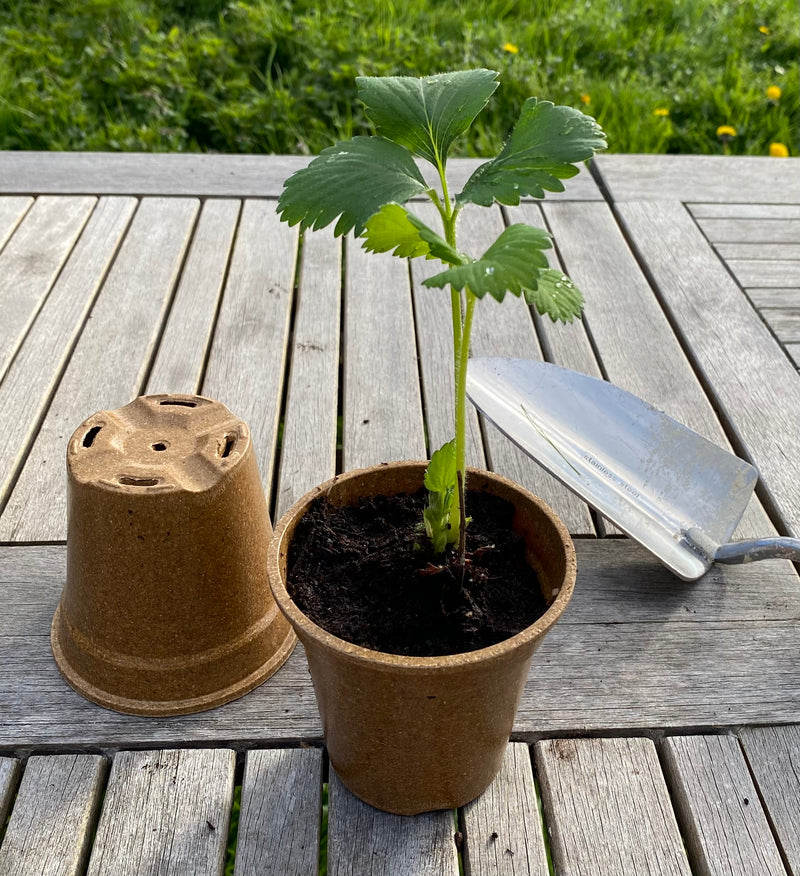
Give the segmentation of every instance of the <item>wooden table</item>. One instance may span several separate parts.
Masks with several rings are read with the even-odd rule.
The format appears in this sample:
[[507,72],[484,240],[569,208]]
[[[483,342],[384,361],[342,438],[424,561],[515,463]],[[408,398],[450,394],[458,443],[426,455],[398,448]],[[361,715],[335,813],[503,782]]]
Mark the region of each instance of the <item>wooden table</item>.
[[[489,426],[470,420],[470,458],[535,489],[556,507],[577,539],[579,577],[572,605],[536,656],[502,774],[484,796],[461,811],[402,818],[376,812],[349,795],[326,764],[319,721],[301,647],[272,679],[240,700],[204,714],[159,719],[122,716],[87,703],[63,682],[50,655],[48,632],[65,576],[65,445],[72,430],[90,414],[156,391],[197,392],[220,399],[251,426],[274,518],[305,490],[336,472],[385,460],[423,457],[448,436],[446,295],[420,287],[427,265],[373,256],[324,232],[304,237],[278,222],[274,209],[281,181],[304,160],[284,157],[1,153],[0,158],[0,542],[0,874],[221,874],[235,788],[242,785],[236,874],[316,874],[324,781],[329,789],[328,866],[331,874],[458,874],[459,855],[467,874],[548,874],[548,853],[558,874],[800,874],[800,589],[794,567],[784,560],[713,570],[697,583],[682,583],[556,485]],[[474,353],[539,357],[610,379],[754,462],[763,478],[737,534],[800,533],[800,160],[608,155],[571,183],[567,195],[462,217],[463,242],[477,249],[506,222],[521,219],[551,228],[558,258],[587,296],[584,322],[558,329],[533,317],[519,300],[481,302],[474,332]],[[462,178],[475,162],[452,166]]]

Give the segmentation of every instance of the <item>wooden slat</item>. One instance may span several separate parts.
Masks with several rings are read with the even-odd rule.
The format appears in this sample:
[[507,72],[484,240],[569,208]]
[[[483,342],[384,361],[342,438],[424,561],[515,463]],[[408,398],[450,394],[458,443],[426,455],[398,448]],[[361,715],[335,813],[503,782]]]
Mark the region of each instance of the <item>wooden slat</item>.
[[88,869],[88,876],[138,876],[143,873],[157,873],[161,876],[222,876],[234,784],[235,752],[225,749],[121,752],[115,756]]
[[132,198],[102,198],[99,202],[38,316],[0,386],[0,409],[3,413],[4,428],[0,436],[0,502],[4,498],[18,471],[67,362],[134,211],[136,203]]
[[209,200],[203,206],[155,361],[147,383],[146,394],[169,393],[195,394],[198,389],[215,322],[215,318],[226,273],[239,214],[240,202],[235,200]]
[[800,475],[800,446],[794,437],[800,433],[800,377],[750,304],[711,249],[683,206],[674,202],[660,202],[656,209],[652,204],[633,202],[618,205],[618,210],[637,249],[661,291],[661,297],[705,382],[714,397],[714,402],[760,472],[762,489],[789,532],[800,532],[800,493],[796,488]]
[[744,729],[739,736],[751,770],[791,876],[800,875],[800,725],[781,727],[757,727]]
[[[720,446],[730,449],[730,445],[716,415],[662,309],[622,235],[608,206],[604,204],[564,204],[545,205],[545,211],[569,274],[586,296],[585,318],[608,379],[616,385],[639,396]],[[757,500],[753,497],[735,534],[736,538],[759,537],[775,533],[774,528]]]
[[800,218],[794,219],[698,219],[698,224],[710,241],[719,246],[733,247],[742,245],[753,246],[758,244],[785,245],[795,244],[800,236]]
[[91,842],[92,832],[100,804],[106,770],[105,759],[97,755],[57,755],[32,757],[28,761],[0,852],[0,873],[15,874],[40,874],[44,876],[78,876],[84,872]]
[[221,401],[249,426],[263,481],[268,494],[272,484],[274,450],[277,434],[291,309],[293,298],[298,232],[279,222],[273,201],[247,200],[243,207],[233,254],[201,394]]
[[426,454],[408,263],[389,254],[369,254],[351,240],[346,240],[345,320],[344,332],[343,469],[352,470],[386,461],[425,459]]
[[738,742],[733,736],[689,736],[667,738],[663,745],[666,774],[671,785],[678,818],[683,830],[695,876],[712,876],[722,873],[732,876],[785,876],[785,869]]
[[5,825],[17,787],[19,776],[21,772],[21,765],[19,761],[13,758],[4,757],[0,757],[0,824]]
[[[696,583],[680,582],[630,540],[576,540],[579,576],[572,602],[535,655],[513,730],[517,739],[553,732],[631,728],[708,729],[739,724],[800,721],[800,631],[800,585],[791,563],[776,560],[714,569]],[[303,650],[298,648],[280,671],[261,687],[222,709],[161,721],[117,714],[89,703],[69,688],[59,675],[50,652],[49,628],[65,579],[65,547],[0,547],[0,720],[0,750],[24,745],[121,747],[223,742],[238,745],[274,745],[321,740],[322,730]]]
[[380,811],[360,801],[344,787],[332,768],[329,789],[328,860],[328,876],[354,876],[362,874],[373,876],[459,876],[456,845],[454,840],[455,826],[452,811],[445,810],[409,817],[399,816]]
[[236,849],[234,876],[317,876],[319,869],[319,847],[322,798],[322,751],[318,749],[278,750],[251,751],[247,753]]
[[759,309],[766,307],[785,308],[800,307],[800,285],[795,287],[775,288],[746,288],[745,292],[755,307]]
[[140,394],[199,204],[191,199],[152,199],[143,200],[62,378],[47,415],[0,522],[0,540],[40,541],[63,540],[66,536],[66,499],[64,465],[67,440],[81,422],[98,410],[115,409]]
[[623,739],[556,739],[544,741],[535,746],[536,761],[556,872],[563,876],[622,876],[652,874],[660,876],[690,876],[691,872],[652,741],[642,738]]
[[[758,261],[771,260],[800,260],[800,244],[796,243],[720,243],[715,245],[716,250],[724,260],[737,259]],[[800,238],[800,230],[794,237]]]
[[800,343],[786,343],[785,348],[795,367],[800,368]]
[[0,251],[22,220],[25,214],[33,203],[33,198],[25,196],[13,197],[0,197]]
[[[122,194],[145,195],[188,195],[218,197],[278,197],[288,175],[309,164],[310,157],[281,155],[237,155],[68,152],[7,152],[0,152],[0,193]],[[549,196],[600,200],[602,196],[588,169],[582,168],[580,174],[569,182],[567,193]],[[483,159],[453,159],[448,164],[448,176],[454,191],[458,191]],[[437,183],[436,171],[429,163],[420,161],[420,167],[430,185]]]
[[[484,431],[487,456],[491,469],[507,477],[540,496],[557,512],[574,536],[595,536],[595,530],[588,506],[548,474],[493,426],[486,422]],[[501,304],[488,295],[476,304],[472,338],[472,353],[476,356],[504,356],[521,358],[542,359],[542,353],[529,309],[523,299],[508,295]],[[459,246],[467,252],[479,254],[485,251],[503,229],[503,220],[499,210],[475,209],[463,211],[461,216]]]
[[482,795],[464,808],[460,822],[464,838],[463,856],[465,876],[516,876],[521,873],[530,876],[550,876],[543,836],[543,830],[533,778],[530,753],[527,744],[511,743],[507,748],[499,775]]
[[[429,455],[454,437],[454,366],[451,305],[449,290],[423,287],[423,280],[443,270],[442,262],[417,258],[411,261],[414,309],[417,333]],[[468,464],[485,470],[486,463],[480,426],[475,408],[468,402],[466,413],[466,450]],[[432,228],[440,228],[441,219],[433,205],[414,205],[413,212]]]
[[731,271],[742,286],[763,288],[768,287],[776,287],[797,286],[800,282],[800,261],[792,260],[770,260],[729,258],[726,262]]
[[795,343],[800,342],[800,307],[796,308],[763,308],[759,311],[766,322],[782,343]]
[[612,198],[616,202],[646,200],[668,201],[672,200],[717,203],[800,204],[800,159],[796,158],[777,160],[770,157],[745,156],[644,155],[604,154],[593,160]]
[[37,200],[0,255],[0,302],[3,308],[3,318],[0,324],[0,379],[5,374],[13,356],[29,328],[96,203],[96,198],[74,198],[42,197]]
[[329,230],[304,235],[302,252],[302,263],[293,331],[275,517],[276,521],[302,494],[335,475],[339,376],[342,243]]
[[[743,204],[739,203],[696,203],[692,202],[687,204],[694,216],[699,219],[750,219],[765,220],[800,219],[800,204],[782,204],[760,203]],[[762,220],[758,223],[763,225]]]

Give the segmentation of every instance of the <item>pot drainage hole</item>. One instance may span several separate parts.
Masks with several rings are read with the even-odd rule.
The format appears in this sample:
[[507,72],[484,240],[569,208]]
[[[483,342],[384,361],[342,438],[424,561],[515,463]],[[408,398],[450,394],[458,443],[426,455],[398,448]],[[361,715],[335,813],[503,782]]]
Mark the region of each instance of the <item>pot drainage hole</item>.
[[102,427],[98,425],[93,427],[87,431],[82,441],[82,446],[86,448],[90,448],[92,446],[97,435],[100,431]]
[[156,486],[159,482],[159,478],[139,478],[128,476],[120,476],[117,481],[121,484],[130,486],[143,487]]

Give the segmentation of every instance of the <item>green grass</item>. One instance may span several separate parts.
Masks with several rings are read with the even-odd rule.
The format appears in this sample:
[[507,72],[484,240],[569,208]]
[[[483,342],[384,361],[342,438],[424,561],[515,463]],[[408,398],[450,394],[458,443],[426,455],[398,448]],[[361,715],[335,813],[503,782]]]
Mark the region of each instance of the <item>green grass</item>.
[[[483,65],[503,72],[501,90],[470,141],[460,144],[464,155],[496,152],[526,97],[534,95],[587,109],[608,132],[611,151],[767,154],[770,142],[782,142],[794,156],[800,153],[797,10],[785,0],[549,0],[376,0],[372,2],[291,0],[38,0],[0,0],[0,149],[176,150],[269,153],[317,152],[336,139],[369,130],[355,97],[355,75],[424,74]],[[716,136],[718,125],[734,125],[738,135],[727,145]],[[783,89],[779,101],[769,102],[764,91],[773,84]]]

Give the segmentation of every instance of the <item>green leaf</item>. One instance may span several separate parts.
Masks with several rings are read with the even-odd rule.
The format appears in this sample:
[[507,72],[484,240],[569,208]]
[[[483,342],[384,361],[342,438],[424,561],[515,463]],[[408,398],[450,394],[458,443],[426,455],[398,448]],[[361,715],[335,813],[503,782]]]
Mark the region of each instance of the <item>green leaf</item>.
[[440,162],[444,166],[449,148],[453,141],[466,130],[497,88],[497,72],[484,69],[439,74],[422,78],[402,77],[360,77],[356,80],[361,100],[365,103],[367,113],[380,135],[406,147],[436,165]]
[[456,266],[423,281],[425,286],[441,288],[449,284],[454,290],[461,291],[465,286],[480,299],[488,293],[501,302],[508,291],[518,296],[525,289],[535,289],[541,270],[547,268],[548,262],[541,250],[551,247],[550,237],[545,231],[523,224],[514,224],[505,229],[479,260],[464,265]]
[[443,552],[448,543],[454,543],[458,536],[457,529],[451,525],[450,518],[457,487],[456,443],[454,439],[434,452],[425,473],[424,484],[428,491],[426,506],[423,510],[423,523],[425,532],[430,541],[435,555]]
[[455,489],[457,481],[456,446],[455,438],[434,452],[429,463],[424,476],[424,485],[430,492],[444,492],[450,489]]
[[277,208],[282,220],[292,225],[300,223],[302,229],[311,228],[315,230],[325,227],[339,217],[334,233],[338,236],[346,234],[355,227],[356,237],[363,232],[367,220],[389,202],[404,203],[412,197],[429,189],[407,149],[380,137],[356,137],[349,141],[340,142],[326,149],[305,168],[298,171],[286,180]]
[[569,277],[556,269],[548,269],[541,272],[538,278],[538,286],[534,289],[526,288],[524,292],[527,303],[534,306],[540,314],[549,316],[553,322],[560,321],[567,323],[580,316],[584,303],[584,298],[582,293]]
[[394,249],[393,255],[404,258],[412,258],[424,255],[429,259],[437,258],[448,264],[462,264],[467,260],[435,232],[400,205],[392,203],[385,205],[366,222],[363,247],[369,252],[384,252]]
[[595,120],[576,109],[530,98],[525,102],[519,119],[506,145],[496,158],[478,167],[456,199],[459,204],[470,202],[489,207],[494,201],[509,205],[517,205],[521,196],[528,195],[540,198],[545,197],[545,191],[563,191],[564,187],[560,180],[572,177],[580,171],[573,163],[590,159],[597,151],[606,148],[605,135]]

